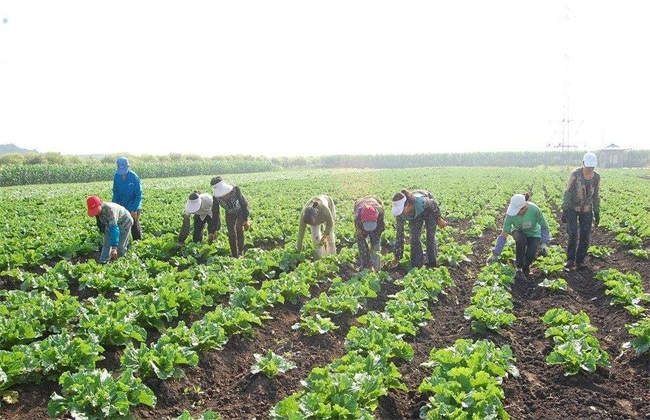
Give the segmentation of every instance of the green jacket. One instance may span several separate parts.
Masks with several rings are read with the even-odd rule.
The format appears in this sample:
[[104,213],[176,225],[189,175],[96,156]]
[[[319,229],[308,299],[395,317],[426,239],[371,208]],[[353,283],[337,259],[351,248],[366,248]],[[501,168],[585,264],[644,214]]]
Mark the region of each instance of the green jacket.
[[542,213],[538,206],[531,202],[527,202],[528,207],[526,211],[523,215],[513,215],[515,216],[506,215],[504,222],[503,231],[509,234],[511,234],[513,230],[521,230],[527,237],[542,238],[542,230],[548,231],[548,226]]

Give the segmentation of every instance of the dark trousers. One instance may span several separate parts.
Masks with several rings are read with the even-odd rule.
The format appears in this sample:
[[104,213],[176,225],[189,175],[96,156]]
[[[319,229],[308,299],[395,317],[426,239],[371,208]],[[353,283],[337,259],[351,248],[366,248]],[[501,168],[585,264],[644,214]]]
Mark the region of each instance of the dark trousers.
[[591,229],[593,218],[592,212],[578,212],[572,209],[566,211],[567,219],[567,231],[568,235],[567,256],[567,261],[574,261],[577,265],[584,263],[589,246]]
[[437,221],[431,212],[426,212],[422,218],[411,220],[409,224],[410,234],[411,262],[414,267],[419,268],[423,266],[424,260],[423,250],[421,240],[421,236],[423,225],[426,227],[426,247],[427,265],[430,267],[437,267],[437,246],[435,237],[437,225]]
[[194,222],[193,225],[193,242],[201,242],[203,237],[203,231],[205,226],[211,222],[211,217],[207,216],[204,220],[201,220],[201,216],[195,215],[193,217]]
[[131,233],[133,240],[141,240],[142,238],[142,233],[139,221],[140,213],[141,215],[141,210],[137,210],[138,215],[138,219],[133,221],[134,222],[131,228]]
[[243,220],[239,219],[239,213],[226,213],[226,222],[228,234],[229,244],[231,251],[232,257],[239,257],[243,255],[244,249],[244,241]]
[[516,249],[515,253],[516,255],[516,268],[528,271],[532,262],[536,259],[538,246],[541,240],[540,238],[526,236],[521,230],[513,230],[512,235],[515,241]]
[[[362,269],[366,269],[373,268],[377,271],[379,271],[380,265],[380,255],[379,257],[380,248],[381,232],[377,229],[366,234],[361,234],[357,233],[357,243],[359,251],[360,267]],[[370,242],[370,248],[368,244],[368,238]]]

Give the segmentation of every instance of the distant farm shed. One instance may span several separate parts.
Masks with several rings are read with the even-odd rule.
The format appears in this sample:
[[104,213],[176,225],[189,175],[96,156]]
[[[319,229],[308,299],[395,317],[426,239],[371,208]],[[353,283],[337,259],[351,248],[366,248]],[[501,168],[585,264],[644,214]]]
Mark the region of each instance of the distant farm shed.
[[629,162],[629,158],[628,153],[630,149],[625,149],[613,143],[600,150],[600,154],[599,159],[601,163],[600,166],[607,168],[624,167],[628,166]]

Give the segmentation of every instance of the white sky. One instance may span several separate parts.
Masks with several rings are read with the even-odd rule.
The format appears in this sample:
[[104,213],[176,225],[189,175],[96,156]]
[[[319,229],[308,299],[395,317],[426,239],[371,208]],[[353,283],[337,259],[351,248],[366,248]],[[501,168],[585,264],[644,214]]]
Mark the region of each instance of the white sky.
[[124,152],[134,154],[194,153],[204,155],[244,154],[272,156],[541,150],[564,141],[592,151],[613,142],[623,147],[650,148],[650,0],[429,1],[195,0],[0,0],[0,144],[13,143],[24,148],[73,154]]

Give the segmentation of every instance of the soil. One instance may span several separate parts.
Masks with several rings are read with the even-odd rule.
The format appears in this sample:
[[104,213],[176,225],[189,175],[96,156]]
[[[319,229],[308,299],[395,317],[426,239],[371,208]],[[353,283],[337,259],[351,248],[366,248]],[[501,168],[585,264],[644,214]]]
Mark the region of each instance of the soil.
[[[376,419],[410,419],[419,417],[420,408],[426,403],[426,396],[419,394],[416,389],[430,371],[421,365],[434,347],[447,347],[460,338],[487,338],[499,345],[507,344],[512,348],[520,374],[519,378],[509,377],[504,380],[505,409],[513,419],[650,419],[650,353],[636,357],[632,350],[622,350],[622,344],[631,339],[624,326],[636,320],[621,307],[611,305],[602,283],[593,277],[599,270],[607,268],[639,272],[643,279],[645,292],[650,291],[650,264],[631,255],[617,245],[611,234],[601,229],[592,231],[592,245],[607,245],[617,251],[605,260],[590,259],[588,269],[563,273],[569,284],[568,292],[552,292],[536,285],[544,278],[533,270],[527,281],[514,283],[511,291],[517,322],[499,333],[475,334],[462,314],[470,301],[474,281],[483,265],[482,258],[449,269],[456,284],[446,295],[430,306],[434,319],[424,326],[416,337],[408,340],[415,350],[413,361],[397,363],[409,392],[397,390],[382,398],[375,414]],[[215,410],[224,419],[267,419],[269,410],[282,399],[300,389],[300,382],[316,367],[323,366],[343,355],[346,334],[359,315],[342,315],[333,319],[341,328],[322,336],[306,337],[290,328],[298,319],[298,312],[303,302],[275,307],[269,311],[272,318],[255,331],[253,338],[232,337],[223,350],[201,353],[199,365],[185,370],[186,377],[175,380],[147,380],[146,384],[153,389],[158,400],[154,410],[141,405],[132,410],[133,417],[141,419],[164,419],[177,417],[186,409],[195,417],[208,410]],[[562,307],[574,313],[584,309],[598,330],[594,334],[610,357],[611,368],[566,377],[560,367],[545,364],[545,359],[552,349],[552,341],[545,338],[540,317],[551,307]],[[20,400],[15,405],[2,405],[0,419],[45,419],[49,396],[60,388],[54,382],[44,382],[36,386],[16,387]],[[298,367],[275,378],[249,373],[256,353],[262,353],[269,349],[278,354],[287,354]],[[472,239],[474,256],[488,256],[496,234],[488,231],[482,238],[456,237],[459,244]],[[398,290],[392,283],[383,286],[379,297],[368,302],[364,310],[382,310],[388,295]],[[111,349],[99,366],[114,369],[119,366],[120,349]],[[390,272],[393,278],[400,278],[406,273],[398,269]],[[566,237],[562,231],[557,239],[557,244],[566,244]],[[349,277],[353,272],[344,272],[343,277]]]

